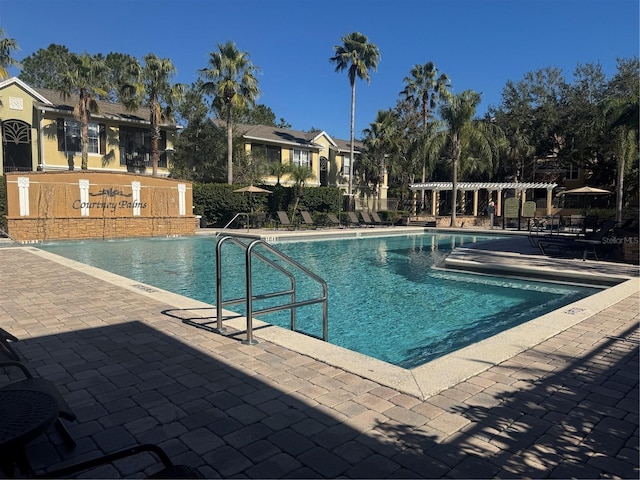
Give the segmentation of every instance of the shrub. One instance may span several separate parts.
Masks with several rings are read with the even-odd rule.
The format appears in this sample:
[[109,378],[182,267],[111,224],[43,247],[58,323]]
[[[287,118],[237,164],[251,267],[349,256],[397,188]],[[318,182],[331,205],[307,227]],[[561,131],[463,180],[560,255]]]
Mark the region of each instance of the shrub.
[[[277,186],[260,186],[273,192],[269,194],[243,194],[232,192],[241,186],[237,185],[206,183],[193,183],[193,196],[194,214],[204,216],[208,224],[220,227],[225,226],[238,212],[265,212],[273,218],[278,210],[289,212],[293,207],[295,200],[295,187]],[[330,187],[304,187],[298,205],[298,210],[308,210],[314,212],[337,212],[342,198],[341,192],[338,188]]]

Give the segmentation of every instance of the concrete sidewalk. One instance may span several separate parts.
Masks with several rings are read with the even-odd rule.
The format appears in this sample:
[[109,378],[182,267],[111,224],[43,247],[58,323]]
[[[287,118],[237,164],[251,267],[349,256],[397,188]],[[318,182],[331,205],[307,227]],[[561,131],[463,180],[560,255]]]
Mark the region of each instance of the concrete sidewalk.
[[[27,453],[38,472],[60,462],[83,459],[147,441],[161,445],[175,462],[198,467],[207,478],[505,478],[639,478],[638,416],[638,290],[571,327],[514,356],[423,400],[267,341],[251,346],[242,345],[239,337],[225,337],[176,319],[175,312],[189,313],[204,307],[186,302],[182,308],[145,293],[145,286],[132,281],[119,285],[39,255],[35,247],[0,248],[4,284],[0,294],[0,325],[21,339],[15,348],[38,373],[57,383],[79,418],[67,426],[79,445],[70,452],[55,430],[31,444]],[[156,465],[147,457],[92,471],[91,478],[110,478],[151,473]],[[197,313],[214,321],[215,312],[204,309]]]

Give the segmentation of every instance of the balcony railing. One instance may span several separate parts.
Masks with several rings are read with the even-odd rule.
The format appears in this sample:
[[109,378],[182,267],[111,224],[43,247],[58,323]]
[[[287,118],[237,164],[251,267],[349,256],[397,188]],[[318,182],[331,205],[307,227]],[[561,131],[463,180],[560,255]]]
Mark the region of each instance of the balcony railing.
[[3,173],[18,172],[29,172],[33,171],[33,168],[27,167],[8,166],[4,166],[3,169]]
[[[129,171],[134,171],[143,172],[148,168],[152,168],[151,154],[140,154],[121,152],[120,157],[120,166],[126,166]],[[163,151],[160,154],[158,164],[159,168],[167,168],[167,153]]]

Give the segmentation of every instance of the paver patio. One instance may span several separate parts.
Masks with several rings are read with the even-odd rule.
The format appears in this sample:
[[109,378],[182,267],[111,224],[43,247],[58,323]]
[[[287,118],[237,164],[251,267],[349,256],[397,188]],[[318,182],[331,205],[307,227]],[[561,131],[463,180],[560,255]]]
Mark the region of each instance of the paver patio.
[[[119,286],[34,254],[31,247],[0,249],[4,285],[0,294],[0,325],[21,339],[15,347],[37,373],[55,382],[78,414],[78,422],[67,424],[78,446],[70,451],[54,429],[30,445],[27,453],[38,472],[60,462],[84,459],[139,443],[153,442],[163,447],[174,461],[197,467],[207,478],[523,478],[639,478],[638,383],[638,291],[545,341],[423,400],[266,341],[253,346],[243,345],[238,337],[227,337],[192,326],[168,314],[175,306],[137,292],[128,285]],[[92,471],[91,478],[134,476],[154,470],[151,458],[138,457]]]

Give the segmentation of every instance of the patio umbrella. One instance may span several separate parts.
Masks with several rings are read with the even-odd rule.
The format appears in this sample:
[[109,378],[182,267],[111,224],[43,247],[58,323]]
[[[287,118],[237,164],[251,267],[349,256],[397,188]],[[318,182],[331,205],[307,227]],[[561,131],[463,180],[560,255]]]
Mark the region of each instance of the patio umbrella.
[[588,196],[594,196],[609,195],[613,193],[613,192],[603,189],[586,186],[577,188],[560,192],[556,195],[559,196],[569,195],[584,196],[584,205],[585,217],[587,210],[587,205],[586,200]]
[[273,193],[269,190],[264,189],[253,185],[248,185],[250,186],[239,188],[232,191],[235,193],[249,193],[249,198],[251,213],[253,213],[253,194],[269,194]]
[[246,187],[239,188],[233,191],[235,193],[251,193],[249,194],[257,193],[261,193],[268,194],[272,193],[271,191],[252,185],[250,185]]

